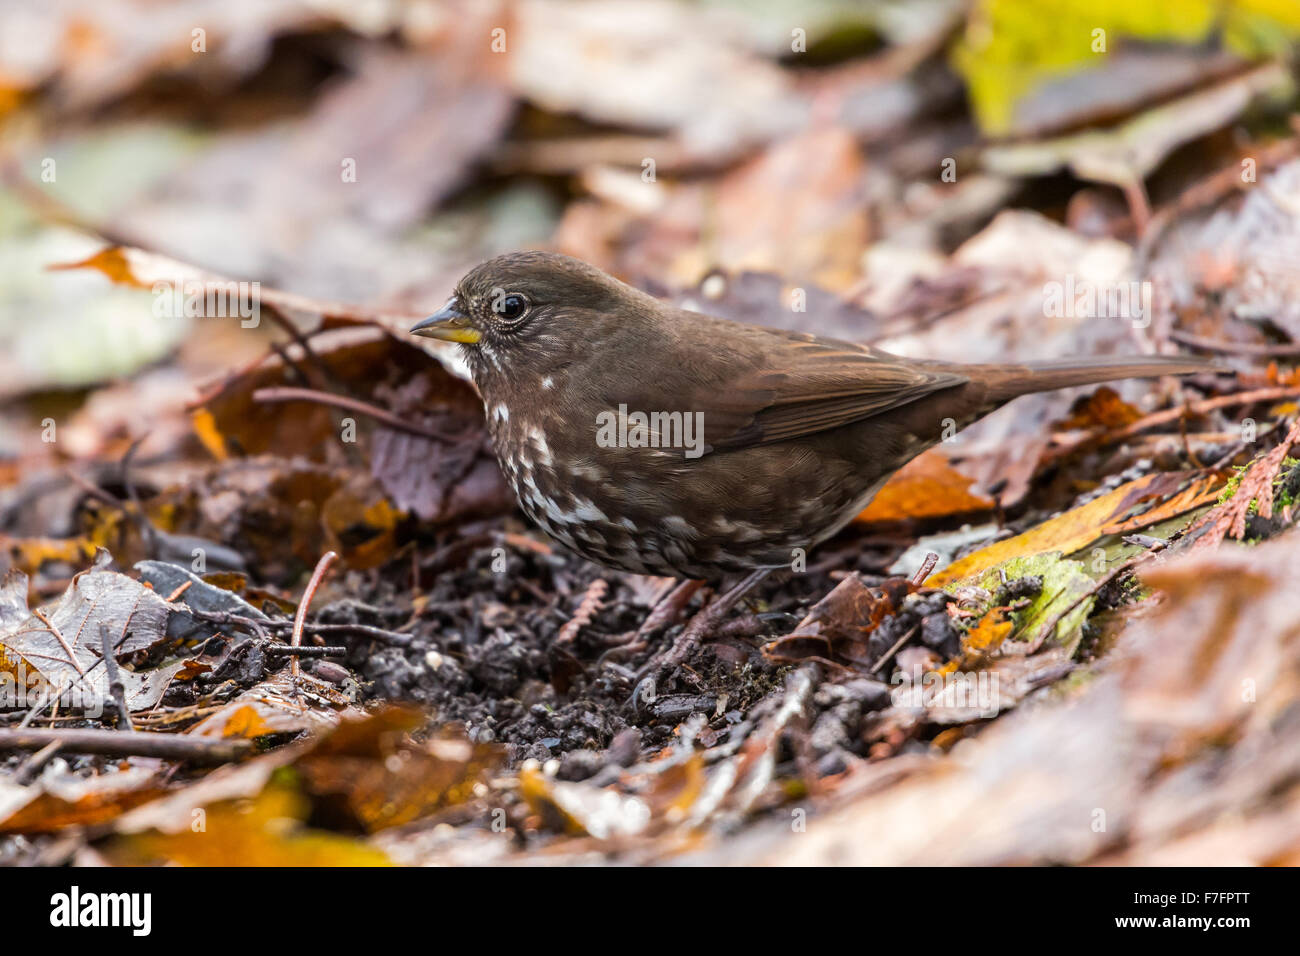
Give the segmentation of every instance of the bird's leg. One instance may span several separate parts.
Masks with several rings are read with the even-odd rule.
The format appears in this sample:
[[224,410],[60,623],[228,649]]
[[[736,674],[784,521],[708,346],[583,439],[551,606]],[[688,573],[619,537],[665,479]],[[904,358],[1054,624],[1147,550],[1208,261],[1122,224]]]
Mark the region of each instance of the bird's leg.
[[738,583],[695,614],[667,651],[651,659],[637,674],[638,683],[633,695],[634,702],[648,693],[653,693],[653,685],[660,675],[685,662],[704,639],[723,622],[726,616],[744,596],[771,573],[772,568],[762,568],[751,572]]
[[648,638],[655,632],[675,623],[704,582],[696,579],[686,579],[679,582],[663,597],[658,600],[637,630],[606,642],[610,648],[602,654],[598,662],[603,665],[607,660],[624,657],[644,649]]
[[703,580],[685,579],[677,584],[671,591],[654,606],[636,633],[636,639],[641,640],[658,630],[671,625],[678,619],[694,595],[704,584]]

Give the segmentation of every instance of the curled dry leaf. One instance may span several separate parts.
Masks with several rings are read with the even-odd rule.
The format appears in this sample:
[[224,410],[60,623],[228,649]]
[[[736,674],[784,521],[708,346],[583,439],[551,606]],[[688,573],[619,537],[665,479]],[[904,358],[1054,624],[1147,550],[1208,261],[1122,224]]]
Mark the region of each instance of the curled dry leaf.
[[0,832],[19,833],[49,833],[70,827],[91,827],[111,821],[135,807],[157,798],[161,793],[156,770],[150,767],[134,767],[89,776],[69,770],[65,764],[59,762],[49,766],[34,783],[23,787],[7,781],[0,781]]
[[764,647],[764,656],[782,663],[815,660],[843,667],[869,668],[875,664],[869,648],[871,635],[885,619],[899,612],[905,597],[916,589],[904,578],[891,578],[881,587],[868,587],[856,573],[846,578],[814,606],[792,632],[776,639]]

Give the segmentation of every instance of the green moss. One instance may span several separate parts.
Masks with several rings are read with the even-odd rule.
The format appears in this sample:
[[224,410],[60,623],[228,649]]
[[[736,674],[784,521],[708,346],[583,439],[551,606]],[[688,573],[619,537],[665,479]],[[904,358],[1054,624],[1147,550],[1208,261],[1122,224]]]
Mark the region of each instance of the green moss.
[[[1300,463],[1300,459],[1288,456],[1284,459],[1282,467],[1273,481],[1275,507],[1290,507],[1295,503],[1296,499],[1289,486],[1288,480],[1291,471]],[[1251,465],[1244,465],[1236,468],[1218,497],[1218,503],[1222,504],[1233,498],[1239,488],[1244,474]],[[1253,515],[1258,513],[1258,500],[1253,498],[1248,507],[1248,514]]]

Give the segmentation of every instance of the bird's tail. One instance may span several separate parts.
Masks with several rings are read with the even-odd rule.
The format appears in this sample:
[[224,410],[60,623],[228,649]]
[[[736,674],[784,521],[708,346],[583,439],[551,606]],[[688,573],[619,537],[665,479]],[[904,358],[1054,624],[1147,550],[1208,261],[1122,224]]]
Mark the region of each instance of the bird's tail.
[[989,374],[986,380],[990,397],[999,404],[1025,394],[1133,378],[1146,378],[1214,371],[1218,369],[1213,360],[1186,356],[1142,356],[1130,358],[1101,357],[1053,361],[1020,365],[991,365],[982,367]]

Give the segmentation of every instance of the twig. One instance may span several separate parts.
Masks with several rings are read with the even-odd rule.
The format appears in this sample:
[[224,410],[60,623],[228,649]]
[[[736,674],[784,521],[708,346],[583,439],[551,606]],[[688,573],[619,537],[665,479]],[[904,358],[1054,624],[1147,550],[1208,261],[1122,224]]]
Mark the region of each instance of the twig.
[[1300,386],[1281,386],[1236,393],[1198,401],[1153,413],[1116,430],[1097,429],[1089,432],[1079,438],[1048,450],[1046,458],[1051,461],[1091,445],[1113,444],[1157,426],[1176,421],[1186,416],[1201,415],[1218,409],[1296,397],[1300,395]]
[[13,750],[40,751],[56,740],[65,752],[119,756],[140,756],[208,763],[223,763],[237,760],[249,753],[253,746],[251,740],[215,739],[188,735],[89,729],[27,729],[23,730],[0,730],[0,751]]
[[279,402],[305,401],[352,411],[372,418],[396,430],[438,441],[458,443],[465,439],[465,434],[451,435],[410,422],[378,406],[350,397],[327,392],[289,386],[274,386],[255,390],[252,396],[255,401],[271,403]]
[[32,612],[52,634],[67,654],[69,662],[84,679],[86,671],[81,667],[72,650],[58,629],[48,618],[41,609],[37,608]]
[[1300,344],[1265,344],[1232,342],[1203,337],[1175,329],[1169,331],[1168,337],[1172,340],[1191,347],[1218,353],[1268,357],[1293,357],[1300,356]]
[[872,668],[870,673],[875,674],[883,667],[906,642],[918,632],[920,628],[919,622],[911,628],[890,647],[881,657]]
[[181,597],[193,584],[193,580],[186,580],[164,599],[165,602],[172,603]]
[[922,565],[911,579],[911,583],[916,586],[920,586],[929,575],[939,560],[939,555],[934,552],[928,552]]
[[336,634],[351,633],[382,641],[397,646],[405,646],[410,644],[412,639],[411,635],[366,625],[345,623],[335,624],[309,624],[304,627],[305,633],[315,636],[332,633]]
[[[252,632],[263,641],[270,641],[269,631],[281,631],[293,627],[293,621],[272,619],[262,620],[227,612],[203,611],[191,608],[187,611],[192,617],[215,625],[241,628]],[[366,625],[349,623],[323,624],[309,624],[303,626],[304,634],[313,636],[352,633],[378,640],[397,646],[410,645],[411,635]]]
[[101,623],[99,628],[103,657],[108,678],[109,692],[117,707],[119,727],[133,733],[134,729],[125,697],[125,689],[114,654],[114,650],[111,645],[107,626]]
[[135,453],[148,436],[147,434],[132,442],[124,454],[120,462],[121,478],[135,512],[136,522],[143,534],[149,555],[159,555],[157,530],[146,516],[136,488],[130,474],[130,470]]
[[347,654],[348,648],[344,646],[334,646],[330,645],[322,646],[299,647],[277,644],[271,644],[263,647],[263,651],[269,656],[282,656],[291,654],[297,657],[315,658],[334,657],[342,657]]
[[[295,648],[300,647],[307,612],[315,593],[330,567],[338,557],[334,551],[328,551],[319,559],[296,612],[290,645]],[[300,674],[299,658],[295,655],[291,660],[291,674],[296,679]]]
[[14,772],[15,783],[25,786],[31,783],[49,761],[62,749],[63,743],[61,739],[57,739],[50,742],[22,762]]

